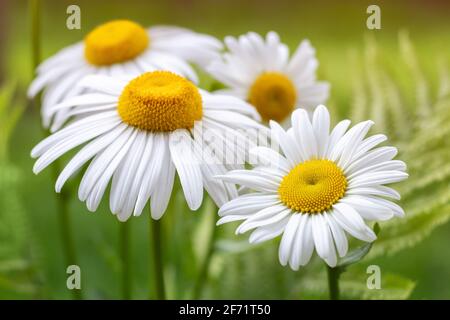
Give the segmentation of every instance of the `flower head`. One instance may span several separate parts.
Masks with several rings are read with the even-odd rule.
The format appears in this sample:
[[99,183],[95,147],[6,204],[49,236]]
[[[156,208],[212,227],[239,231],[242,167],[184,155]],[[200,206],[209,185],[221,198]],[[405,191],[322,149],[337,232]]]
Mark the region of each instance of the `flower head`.
[[230,168],[243,167],[243,165],[226,164],[222,161],[204,161],[204,137],[198,131],[220,130],[216,140],[228,150],[235,150],[235,141],[227,138],[223,131],[246,128],[259,129],[263,126],[249,117],[257,117],[252,107],[243,101],[233,97],[210,94],[199,89],[190,81],[179,75],[166,71],[153,71],[141,75],[128,81],[104,76],[90,76],[81,81],[80,85],[89,89],[90,93],[70,98],[59,104],[50,106],[50,112],[64,111],[55,124],[59,127],[63,126],[71,118],[70,123],[41,142],[32,151],[32,156],[38,158],[33,169],[37,174],[62,155],[79,146],[85,145],[69,162],[56,181],[56,191],[59,192],[67,180],[77,171],[90,161],[81,181],[78,194],[81,201],[85,201],[89,210],[95,212],[111,180],[110,209],[121,220],[126,220],[133,214],[139,216],[149,199],[153,219],[159,219],[165,211],[171,195],[175,174],[178,174],[187,203],[192,210],[196,210],[202,202],[204,187],[219,206],[238,195],[234,185],[213,179],[214,175],[226,173]]
[[285,44],[281,43],[278,34],[274,32],[269,32],[265,39],[255,33],[251,32],[238,38],[226,37],[225,42],[229,51],[223,54],[223,58],[214,60],[207,68],[211,75],[229,87],[223,91],[248,101],[257,109],[263,120],[267,121],[272,120],[281,122],[288,118],[297,105],[310,110],[327,99],[329,88],[328,83],[322,82],[317,82],[315,73],[318,65],[314,49],[307,40],[302,41],[293,55],[289,59],[289,49]]
[[[87,92],[75,84],[87,75],[94,74],[116,76],[131,75],[136,76],[144,72],[159,70],[166,70],[174,72],[188,78],[193,82],[197,82],[197,76],[195,71],[187,62],[191,62],[204,66],[217,57],[222,45],[217,39],[182,28],[165,26],[157,26],[146,29],[133,21],[125,20],[114,20],[100,25],[89,32],[83,41],[65,48],[42,63],[37,70],[37,76],[30,86],[27,94],[32,97],[45,88],[42,104],[42,114],[44,127],[49,127],[52,122],[53,117],[63,116],[61,111],[56,115],[49,112],[50,106],[60,103],[66,98]],[[53,125],[52,130],[58,130]]]
[[337,265],[337,256],[343,257],[347,254],[348,246],[347,236],[350,235],[362,241],[373,242],[377,237],[370,227],[366,225],[366,221],[384,221],[396,216],[400,217],[404,215],[402,208],[388,199],[399,199],[400,195],[393,189],[384,185],[401,181],[407,178],[406,167],[402,161],[392,160],[397,153],[396,148],[387,146],[377,147],[377,145],[386,140],[386,136],[379,134],[365,138],[373,122],[367,121],[359,123],[347,131],[351,121],[343,120],[330,132],[330,119],[328,111],[325,106],[319,106],[315,109],[311,122],[307,110],[297,109],[292,115],[292,127],[286,131],[274,122],[270,123],[272,136],[281,148],[282,154],[268,147],[257,147],[251,150],[258,160],[258,164],[253,170],[235,170],[219,177],[223,181],[239,184],[253,190],[254,192],[243,195],[223,205],[218,212],[221,217],[218,224],[234,221],[245,220],[235,232],[240,233],[254,230],[250,237],[250,243],[262,242],[282,235],[279,251],[279,258],[282,265],[289,265],[295,270],[308,263],[314,250],[331,267]]

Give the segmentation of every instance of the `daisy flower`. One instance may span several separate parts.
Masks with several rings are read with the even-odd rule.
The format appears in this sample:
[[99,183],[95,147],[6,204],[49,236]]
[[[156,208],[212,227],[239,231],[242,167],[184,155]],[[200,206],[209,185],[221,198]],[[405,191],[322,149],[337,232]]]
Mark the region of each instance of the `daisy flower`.
[[393,189],[384,185],[401,181],[407,178],[406,167],[402,161],[392,160],[397,153],[397,149],[389,146],[376,146],[387,139],[385,135],[378,134],[365,138],[373,122],[369,121],[358,123],[347,131],[350,120],[341,121],[330,133],[330,118],[328,110],[323,105],[315,109],[311,122],[307,110],[297,109],[291,116],[292,127],[286,131],[275,122],[270,122],[272,136],[280,146],[282,154],[269,147],[254,147],[250,152],[260,159],[257,166],[251,170],[234,170],[225,175],[220,176],[220,180],[246,186],[255,192],[240,196],[223,205],[218,212],[221,217],[218,224],[234,221],[245,220],[236,231],[237,235],[254,229],[250,237],[250,243],[258,243],[282,235],[279,251],[279,261],[284,266],[288,264],[295,270],[309,262],[314,250],[329,266],[334,267],[337,263],[337,256],[344,257],[348,250],[348,235],[366,242],[373,242],[377,237],[365,221],[383,221],[404,215],[402,208],[389,199],[399,199],[400,195]]
[[[73,157],[58,177],[55,188],[57,193],[72,175],[89,162],[80,184],[78,195],[80,200],[85,202],[90,211],[95,212],[111,180],[110,209],[122,222],[132,215],[139,216],[149,199],[153,219],[159,219],[165,211],[171,194],[175,176],[177,172],[189,209],[196,210],[202,202],[204,187],[219,206],[238,195],[234,185],[213,179],[214,175],[226,173],[230,168],[220,162],[203,161],[204,141],[198,131],[218,130],[222,133],[228,129],[233,132],[238,128],[260,129],[262,125],[250,117],[258,118],[252,106],[239,99],[200,91],[192,82],[176,74],[166,71],[153,71],[141,75],[128,82],[111,77],[95,75],[83,79],[80,85],[89,89],[91,93],[70,98],[51,108],[57,110],[71,109],[70,114],[77,116],[63,128],[39,143],[31,152],[32,157],[38,158],[32,170],[37,174],[62,155],[79,146],[84,145]],[[216,138],[224,147],[226,151],[233,152],[234,140],[227,140],[225,134],[219,134]]]
[[281,43],[278,34],[274,32],[269,32],[265,39],[255,33],[251,32],[238,38],[230,37],[225,38],[225,42],[228,52],[224,53],[222,58],[214,60],[207,68],[210,74],[229,88],[222,91],[248,101],[254,106],[265,121],[274,120],[281,123],[288,118],[296,106],[300,106],[309,110],[324,102],[328,98],[329,88],[328,82],[316,82],[316,70],[319,63],[315,57],[315,51],[307,39],[302,41],[293,55],[289,59],[289,49],[285,44]]
[[82,93],[81,88],[73,86],[85,76],[91,74],[99,74],[115,76],[126,74],[138,75],[144,72],[163,69],[175,72],[184,76],[195,82],[197,81],[197,74],[187,62],[205,65],[218,55],[218,51],[222,48],[221,42],[210,36],[197,33],[182,28],[165,26],[157,26],[146,29],[134,22],[127,20],[113,20],[97,27],[87,34],[83,41],[65,48],[42,63],[37,69],[37,76],[30,86],[28,92],[29,97],[33,97],[45,87],[42,103],[42,111],[43,123],[46,128],[50,126],[53,115],[48,112],[49,106],[59,103],[67,97],[78,95]]

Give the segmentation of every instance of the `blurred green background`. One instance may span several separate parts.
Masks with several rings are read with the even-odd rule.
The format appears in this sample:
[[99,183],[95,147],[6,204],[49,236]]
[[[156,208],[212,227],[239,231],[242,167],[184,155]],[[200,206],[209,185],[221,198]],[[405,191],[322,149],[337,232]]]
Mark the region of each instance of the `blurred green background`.
[[[372,254],[351,270],[343,281],[343,296],[350,298],[385,298],[450,299],[450,261],[449,186],[449,123],[450,3],[446,1],[359,1],[342,2],[317,0],[312,2],[288,0],[220,1],[173,0],[169,1],[43,1],[42,5],[42,58],[48,57],[63,47],[80,40],[93,27],[110,19],[125,18],[137,21],[146,26],[161,24],[179,25],[216,36],[238,35],[252,30],[262,34],[274,29],[293,51],[301,39],[308,38],[316,48],[320,64],[318,78],[331,82],[332,90],[328,105],[334,114],[334,123],[346,116],[355,121],[369,117],[377,121],[376,131],[387,132],[400,150],[400,158],[411,166],[411,179],[399,187],[407,193],[403,204],[412,218],[382,227],[379,243],[375,243]],[[28,1],[2,1],[0,5],[0,83],[3,87],[0,105],[1,144],[10,141],[0,160],[0,298],[35,298],[68,299],[72,297],[66,286],[66,273],[53,184],[52,170],[48,169],[36,177],[31,170],[33,162],[29,155],[31,148],[43,138],[38,111],[25,99],[25,90],[32,78],[31,45]],[[297,272],[279,266],[276,240],[253,248],[247,245],[247,237],[234,237],[233,226],[219,228],[217,248],[212,260],[210,278],[201,298],[327,298],[323,266],[318,260]],[[119,247],[119,222],[109,212],[106,202],[96,213],[89,213],[76,197],[79,176],[67,184],[77,253],[82,273],[82,290],[85,298],[121,299],[121,263]],[[200,212],[190,213],[179,196],[173,196],[170,211],[163,217],[164,239],[163,247],[169,298],[190,298],[199,265],[204,257],[211,224],[215,217],[207,203]],[[149,241],[149,215],[145,214],[130,221],[133,291],[133,298],[145,299],[153,285]],[[383,289],[378,292],[365,290],[365,266],[379,264],[384,276]],[[372,3],[381,7],[382,30],[368,30],[366,9]],[[81,30],[68,30],[66,9],[72,3],[81,7]],[[203,85],[208,86],[207,76],[203,75]],[[23,114],[13,112],[25,107]]]

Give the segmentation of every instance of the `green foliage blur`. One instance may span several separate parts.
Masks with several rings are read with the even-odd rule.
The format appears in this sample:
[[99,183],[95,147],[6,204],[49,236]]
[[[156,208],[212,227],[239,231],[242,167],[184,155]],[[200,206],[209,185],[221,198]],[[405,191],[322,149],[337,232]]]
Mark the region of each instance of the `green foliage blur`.
[[[369,254],[357,265],[350,266],[341,279],[341,297],[352,299],[450,299],[450,252],[447,247],[450,240],[450,71],[450,5],[444,1],[375,1],[381,8],[382,30],[366,29],[366,8],[373,1],[303,1],[235,0],[105,1],[60,1],[42,0],[42,58],[48,57],[63,47],[80,40],[93,27],[110,19],[125,18],[138,21],[143,25],[168,24],[186,27],[222,38],[227,35],[237,35],[250,31],[262,33],[275,29],[293,51],[301,39],[308,38],[316,49],[320,64],[318,78],[331,82],[332,90],[328,104],[335,124],[345,116],[356,122],[370,117],[377,123],[372,133],[388,133],[389,143],[399,147],[399,158],[407,163],[410,179],[396,186],[403,196],[401,202],[407,217],[380,224],[381,231]],[[33,75],[28,1],[0,1],[0,299],[71,299],[71,293],[66,287],[67,276],[57,212],[52,173],[48,168],[37,177],[31,172],[33,162],[29,155],[31,148],[44,137],[36,104],[26,100],[25,91]],[[219,227],[216,251],[212,258],[209,279],[200,298],[214,299],[327,299],[325,266],[318,258],[296,273],[278,263],[278,240],[250,247],[245,236],[235,237],[232,225]],[[121,299],[121,266],[119,241],[119,222],[109,211],[105,200],[96,213],[89,213],[76,196],[80,174],[64,187],[69,195],[71,216],[82,275],[82,289],[85,299]],[[191,298],[198,270],[206,254],[206,244],[216,217],[213,206],[207,200],[198,212],[189,212],[180,193],[173,195],[169,210],[162,219],[164,235],[163,247],[168,297],[174,299]],[[132,298],[146,299],[153,286],[151,252],[149,244],[149,214],[131,219]],[[366,267],[373,264],[380,266],[382,273],[382,290],[366,289]],[[66,7],[75,3],[81,7],[81,30],[67,30],[66,25]],[[208,89],[212,83],[204,73],[202,85]]]

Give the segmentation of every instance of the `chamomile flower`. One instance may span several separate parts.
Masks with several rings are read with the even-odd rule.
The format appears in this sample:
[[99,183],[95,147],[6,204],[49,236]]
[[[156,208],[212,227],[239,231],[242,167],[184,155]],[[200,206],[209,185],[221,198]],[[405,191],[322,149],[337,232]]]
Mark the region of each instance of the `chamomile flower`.
[[205,65],[217,56],[222,46],[218,40],[210,36],[197,33],[182,28],[165,26],[157,26],[146,29],[134,22],[127,20],[113,20],[97,27],[87,34],[83,42],[80,42],[65,48],[42,63],[37,70],[37,77],[32,83],[27,94],[32,97],[45,88],[42,103],[42,114],[44,127],[49,127],[51,123],[53,114],[48,113],[49,107],[60,102],[66,98],[81,94],[82,90],[74,85],[83,77],[90,74],[99,74],[117,76],[128,74],[136,76],[144,72],[164,69],[180,74],[195,82],[197,81],[197,75],[188,62]]
[[265,39],[255,33],[251,32],[238,38],[230,37],[224,38],[228,51],[222,57],[213,61],[207,69],[211,75],[228,87],[222,91],[248,101],[257,109],[263,120],[267,121],[272,120],[279,122],[285,121],[297,106],[311,110],[318,105],[325,102],[329,93],[329,83],[316,81],[316,70],[318,66],[318,62],[315,56],[315,51],[307,39],[302,41],[293,55],[289,59],[289,49],[285,44],[281,43],[278,34],[274,32],[269,32]]
[[[37,174],[62,155],[79,146],[85,145],[70,161],[58,177],[55,188],[58,193],[67,180],[88,162],[90,163],[84,174],[79,187],[78,198],[86,202],[87,208],[92,211],[96,210],[111,180],[110,209],[123,222],[133,214],[139,216],[150,198],[151,217],[158,220],[165,211],[171,194],[175,176],[177,172],[188,206],[195,211],[202,202],[204,187],[219,206],[238,195],[234,185],[213,179],[214,175],[226,173],[230,167],[243,167],[243,165],[223,164],[222,160],[205,162],[202,151],[206,148],[202,134],[197,130],[221,132],[215,137],[217,144],[223,145],[224,152],[234,152],[235,140],[230,139],[222,132],[228,129],[233,132],[238,128],[258,129],[263,126],[250,117],[258,118],[252,106],[239,99],[200,91],[191,81],[168,71],[153,71],[141,75],[128,82],[116,78],[94,75],[83,79],[80,84],[89,89],[91,93],[70,98],[50,108],[57,110],[71,110],[63,120],[68,120],[69,115],[75,116],[70,123],[38,144],[31,152],[32,157],[38,158],[32,170]],[[209,155],[217,158],[220,149],[216,148],[216,153]],[[247,138],[242,134],[241,139]]]
[[262,242],[282,235],[279,251],[279,260],[282,265],[288,265],[295,270],[309,262],[314,250],[329,266],[334,267],[337,263],[337,256],[344,257],[348,250],[348,235],[366,242],[373,242],[377,237],[365,221],[383,221],[404,215],[402,208],[388,199],[400,199],[399,193],[384,185],[401,181],[407,178],[406,167],[402,161],[392,160],[397,153],[397,149],[389,146],[376,146],[387,139],[385,135],[378,134],[365,138],[373,122],[369,121],[358,123],[347,131],[351,121],[343,120],[329,133],[330,119],[328,111],[323,105],[315,109],[311,122],[307,110],[299,109],[292,114],[292,127],[286,131],[274,122],[270,123],[273,138],[279,143],[282,154],[269,147],[256,147],[250,151],[259,159],[258,166],[251,170],[235,170],[219,177],[224,181],[245,186],[255,191],[232,200],[221,207],[218,213],[221,217],[218,224],[234,221],[245,220],[235,232],[240,233],[254,230],[250,236],[250,243]]

